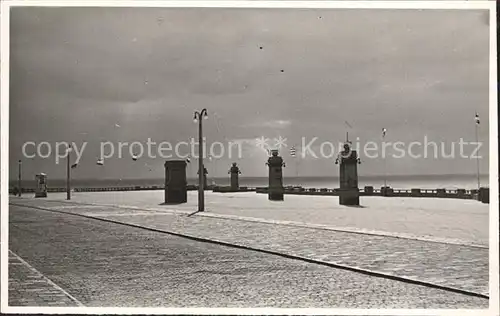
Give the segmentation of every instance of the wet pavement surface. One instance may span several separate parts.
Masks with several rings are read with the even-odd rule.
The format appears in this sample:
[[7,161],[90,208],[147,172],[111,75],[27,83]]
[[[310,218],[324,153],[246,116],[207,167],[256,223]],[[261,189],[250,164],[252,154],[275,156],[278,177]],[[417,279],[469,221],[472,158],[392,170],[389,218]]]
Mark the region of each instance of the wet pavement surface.
[[[487,308],[488,300],[361,274],[277,256],[190,240],[161,233],[70,215],[10,205],[9,248],[31,266],[86,306],[155,307],[320,307],[357,308]],[[9,287],[23,277],[23,272],[11,268]],[[94,207],[86,210],[110,212],[114,210]],[[171,217],[161,217],[154,220],[173,221]],[[22,290],[15,293],[20,297],[25,295]],[[211,230],[218,229],[212,225],[206,224]],[[128,215],[115,213],[117,218]]]

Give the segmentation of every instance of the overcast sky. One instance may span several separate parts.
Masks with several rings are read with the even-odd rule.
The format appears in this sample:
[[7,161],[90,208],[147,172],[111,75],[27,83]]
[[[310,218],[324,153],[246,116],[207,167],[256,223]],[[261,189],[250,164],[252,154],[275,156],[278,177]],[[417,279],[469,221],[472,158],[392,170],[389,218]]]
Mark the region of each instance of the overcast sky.
[[[23,159],[25,178],[37,172],[47,172],[51,178],[64,178],[65,165],[56,165],[54,158],[21,158],[21,147],[26,141],[42,142],[73,141],[80,147],[83,142],[88,142],[74,178],[97,178],[163,177],[163,159],[142,158],[134,162],[124,147],[124,158],[108,158],[103,166],[96,165],[100,141],[125,142],[167,141],[174,144],[197,136],[197,125],[192,122],[194,109],[208,108],[209,118],[203,125],[208,142],[245,141],[243,159],[225,158],[207,164],[211,174],[226,175],[232,160],[239,163],[245,176],[265,176],[267,154],[251,143],[258,137],[285,137],[288,145],[282,153],[289,165],[284,174],[295,174],[295,164],[288,151],[292,144],[300,151],[303,136],[307,142],[318,136],[314,149],[318,154],[321,141],[344,141],[346,131],[363,142],[381,140],[381,128],[387,128],[386,140],[406,142],[430,140],[449,144],[461,140],[474,141],[474,113],[479,112],[481,119],[479,138],[487,144],[481,150],[482,156],[488,156],[488,111],[489,29],[486,11],[403,10],[267,9],[95,8],[23,8],[11,9],[10,96],[10,178],[17,177],[17,159]],[[458,157],[454,159],[387,159],[389,174],[475,174],[475,161]],[[300,161],[300,175],[338,175],[334,160],[309,157]],[[360,175],[383,174],[381,159],[370,159],[361,155]],[[482,173],[488,173],[488,159],[482,159]]]

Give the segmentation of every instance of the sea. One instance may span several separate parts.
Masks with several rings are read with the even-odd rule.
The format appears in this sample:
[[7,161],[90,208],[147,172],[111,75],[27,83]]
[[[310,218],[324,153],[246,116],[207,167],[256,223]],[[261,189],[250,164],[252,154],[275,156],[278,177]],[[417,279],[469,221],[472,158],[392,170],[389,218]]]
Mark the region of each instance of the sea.
[[[478,180],[476,175],[419,175],[403,176],[399,175],[386,177],[378,176],[359,177],[359,187],[370,186],[377,188],[384,186],[384,183],[393,188],[400,189],[409,189],[413,188],[430,189],[444,188],[447,189],[455,189],[459,188],[468,189],[476,189],[478,186]],[[138,178],[136,179],[72,179],[71,184],[72,188],[111,187],[152,186],[160,186],[164,185],[164,178]],[[301,186],[307,188],[327,188],[331,189],[339,187],[339,177],[287,177],[284,180],[284,186]],[[264,177],[240,177],[240,186],[253,187],[266,187],[268,184],[268,178]],[[64,188],[66,185],[66,179],[49,179],[47,181],[47,186],[55,188]],[[211,184],[225,186],[230,184],[230,177],[218,178],[209,178],[207,182]],[[34,180],[22,180],[22,187],[27,188],[35,188],[36,184]],[[489,187],[489,175],[482,175],[480,178],[480,185],[484,187]],[[11,180],[8,187],[12,188],[18,185],[17,180]],[[197,184],[198,179],[190,178],[187,184]]]

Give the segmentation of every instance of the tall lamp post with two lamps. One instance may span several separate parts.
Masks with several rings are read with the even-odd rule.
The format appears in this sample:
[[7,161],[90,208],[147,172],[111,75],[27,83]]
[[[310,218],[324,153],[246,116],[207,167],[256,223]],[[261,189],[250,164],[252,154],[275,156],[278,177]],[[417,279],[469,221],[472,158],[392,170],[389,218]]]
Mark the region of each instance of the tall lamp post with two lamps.
[[18,196],[21,197],[22,195],[22,161],[20,158],[18,161],[18,189],[19,187]]
[[77,167],[78,163],[71,164],[71,153],[73,150],[73,148],[69,143],[66,152],[67,167],[66,174],[66,191],[67,195],[66,200],[71,200],[71,169],[73,169]]
[[208,119],[207,111],[205,108],[200,111],[195,111],[194,116],[194,122],[199,124],[199,173],[198,177],[199,177],[198,186],[199,184],[198,191],[198,212],[204,211],[204,180],[205,174],[204,170],[205,170],[203,162],[203,146],[202,144],[203,140],[203,136],[202,123],[203,119]]

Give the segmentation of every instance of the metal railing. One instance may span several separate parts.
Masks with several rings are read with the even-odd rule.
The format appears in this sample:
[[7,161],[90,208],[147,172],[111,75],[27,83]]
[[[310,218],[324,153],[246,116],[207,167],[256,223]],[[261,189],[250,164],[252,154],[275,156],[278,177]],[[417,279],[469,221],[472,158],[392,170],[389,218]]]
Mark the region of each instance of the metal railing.
[[[408,189],[399,189],[387,188],[387,190],[379,189],[367,186],[359,189],[360,196],[375,196],[398,197],[426,197],[447,198],[470,199],[477,199],[478,193],[477,189],[472,190],[460,189],[422,189],[418,188]],[[133,186],[111,187],[94,187],[74,188],[73,192],[103,192],[134,191],[164,190],[164,186],[155,186]],[[316,195],[339,196],[340,192],[339,188],[315,188],[293,187],[284,187],[284,194],[303,195]],[[217,193],[242,192],[268,193],[268,187],[241,187],[237,190],[232,190],[230,186],[208,186],[205,190],[210,190]],[[66,188],[47,188],[47,193],[61,193],[66,192]],[[23,188],[21,193],[35,193],[35,188]],[[198,190],[198,185],[187,185],[186,190],[191,191]],[[14,194],[14,188],[9,189],[10,194]]]

